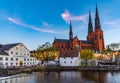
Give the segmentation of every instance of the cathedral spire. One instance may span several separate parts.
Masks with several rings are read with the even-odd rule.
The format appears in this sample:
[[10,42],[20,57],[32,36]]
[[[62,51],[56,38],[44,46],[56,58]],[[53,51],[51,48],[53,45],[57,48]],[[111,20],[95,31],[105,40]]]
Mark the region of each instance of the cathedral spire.
[[101,29],[101,26],[99,16],[97,5],[97,2],[96,4],[96,8],[95,21],[95,30],[99,29],[97,28]]
[[88,29],[88,33],[93,32],[93,28],[91,16],[90,9],[89,11],[89,18]]
[[71,19],[70,22],[70,27],[69,36],[69,40],[72,40],[73,39],[73,35],[72,28]]

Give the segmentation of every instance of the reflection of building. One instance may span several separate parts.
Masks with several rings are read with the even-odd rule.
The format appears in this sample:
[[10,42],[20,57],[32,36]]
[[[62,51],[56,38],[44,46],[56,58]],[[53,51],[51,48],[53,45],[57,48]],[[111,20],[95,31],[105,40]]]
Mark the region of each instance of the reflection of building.
[[70,23],[70,28],[69,35],[69,39],[55,39],[53,43],[53,45],[55,45],[58,49],[60,53],[70,51],[74,49],[74,47],[78,47],[81,49],[79,50],[85,49],[89,49],[100,52],[100,51],[104,49],[104,41],[103,32],[101,26],[99,17],[98,10],[97,6],[96,7],[95,23],[95,27],[93,31],[93,29],[91,15],[89,11],[89,18],[88,27],[88,31],[87,40],[79,40],[77,36],[73,37],[73,34],[71,20]]
[[0,45],[0,64],[3,64],[5,66],[20,66],[20,62],[22,62],[23,66],[26,65],[34,65],[36,60],[35,59],[35,58],[30,56],[30,52],[29,51],[25,46],[24,44],[20,43],[16,43],[12,44]]

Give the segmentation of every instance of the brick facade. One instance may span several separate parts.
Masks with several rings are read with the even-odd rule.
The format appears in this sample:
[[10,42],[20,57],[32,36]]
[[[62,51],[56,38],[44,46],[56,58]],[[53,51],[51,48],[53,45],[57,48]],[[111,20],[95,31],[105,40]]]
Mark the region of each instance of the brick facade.
[[79,40],[77,36],[73,37],[72,27],[71,20],[70,23],[70,28],[69,35],[69,39],[55,39],[53,43],[53,45],[55,45],[58,49],[60,53],[62,52],[66,52],[72,50],[76,48],[80,50],[86,49],[90,49],[95,51],[96,52],[101,52],[104,48],[104,37],[102,29],[100,23],[99,15],[98,14],[98,9],[96,5],[96,12],[95,21],[95,25],[94,29],[93,29],[91,17],[90,11],[89,10],[89,15],[88,30],[88,34],[86,38],[88,40]]

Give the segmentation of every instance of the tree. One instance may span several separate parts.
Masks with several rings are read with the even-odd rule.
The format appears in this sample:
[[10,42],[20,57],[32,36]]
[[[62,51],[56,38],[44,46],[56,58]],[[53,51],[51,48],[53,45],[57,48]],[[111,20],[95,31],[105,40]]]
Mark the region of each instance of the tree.
[[101,53],[103,54],[107,54],[112,52],[112,51],[108,46],[107,48],[102,50]]
[[80,54],[81,58],[85,61],[87,67],[87,61],[93,58],[93,56],[94,56],[92,51],[87,49],[83,50],[81,50]]
[[106,46],[111,49],[113,51],[115,51],[115,49],[118,49],[120,45],[119,43],[112,43]]
[[46,42],[46,43],[39,46],[38,47],[36,53],[36,58],[40,60],[45,61],[56,60],[54,59],[58,56],[58,52],[55,46],[52,45],[48,42]]

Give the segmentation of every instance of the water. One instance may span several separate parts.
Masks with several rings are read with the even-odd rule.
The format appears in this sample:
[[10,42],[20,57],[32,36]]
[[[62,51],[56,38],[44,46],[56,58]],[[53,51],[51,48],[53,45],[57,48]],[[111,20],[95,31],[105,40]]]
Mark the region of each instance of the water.
[[120,83],[120,72],[99,72],[83,71],[64,71],[60,72],[36,72],[29,74],[19,74],[11,76],[4,77],[0,77],[0,83]]

